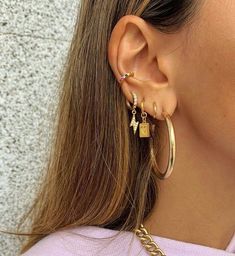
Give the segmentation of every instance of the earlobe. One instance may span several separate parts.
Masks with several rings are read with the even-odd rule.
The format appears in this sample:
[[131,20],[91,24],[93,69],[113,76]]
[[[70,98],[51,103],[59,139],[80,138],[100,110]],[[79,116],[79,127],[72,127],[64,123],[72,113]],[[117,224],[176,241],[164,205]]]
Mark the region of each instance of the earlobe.
[[[109,62],[115,76],[119,83],[126,98],[130,102],[132,102],[131,90],[137,94],[139,99],[138,108],[142,99],[145,98],[146,102],[146,112],[154,117],[154,113],[157,119],[164,120],[161,114],[162,111],[168,112],[171,116],[176,106],[176,97],[171,97],[175,94],[170,87],[169,89],[168,77],[159,69],[158,57],[161,53],[161,47],[160,49],[161,39],[158,32],[154,29],[149,24],[139,17],[131,15],[126,15],[119,20],[112,32],[108,48],[108,54]],[[124,80],[120,83],[121,76],[132,71],[134,72],[134,76]],[[155,102],[157,106],[157,111],[155,114],[153,107],[153,102]],[[170,97],[170,101],[165,97]]]

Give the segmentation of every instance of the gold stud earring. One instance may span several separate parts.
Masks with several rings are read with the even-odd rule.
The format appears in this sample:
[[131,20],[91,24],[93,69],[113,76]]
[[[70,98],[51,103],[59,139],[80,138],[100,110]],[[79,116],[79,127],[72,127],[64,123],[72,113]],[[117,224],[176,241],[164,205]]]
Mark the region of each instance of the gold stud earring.
[[136,113],[137,101],[137,95],[133,92],[131,92],[133,98],[133,102],[132,115],[133,115],[132,119],[130,123],[130,127],[134,127],[133,128],[134,133],[135,135],[138,127],[139,122],[136,121],[136,115],[137,111]]
[[149,124],[146,120],[147,116],[147,112],[144,111],[144,98],[141,103],[141,113],[142,123],[139,124],[139,137],[142,138],[149,138],[150,136],[150,131]]

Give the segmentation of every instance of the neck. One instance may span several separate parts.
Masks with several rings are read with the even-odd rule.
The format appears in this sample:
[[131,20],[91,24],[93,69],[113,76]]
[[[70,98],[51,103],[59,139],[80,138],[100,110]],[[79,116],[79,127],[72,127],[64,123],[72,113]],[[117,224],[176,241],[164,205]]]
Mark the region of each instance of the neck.
[[[179,121],[173,116],[172,121],[174,126],[176,139],[176,159],[174,168],[171,176],[167,179],[162,181],[158,181],[159,187],[159,196],[150,216],[144,223],[144,224],[151,234],[177,240],[208,246],[224,250],[233,236],[235,228],[235,206],[234,202],[235,190],[235,177],[234,162],[219,152],[207,142],[200,139],[189,124]],[[164,145],[166,145],[159,156],[159,165],[161,169],[165,168],[168,157],[168,135],[164,121],[160,123],[160,134],[164,133]]]

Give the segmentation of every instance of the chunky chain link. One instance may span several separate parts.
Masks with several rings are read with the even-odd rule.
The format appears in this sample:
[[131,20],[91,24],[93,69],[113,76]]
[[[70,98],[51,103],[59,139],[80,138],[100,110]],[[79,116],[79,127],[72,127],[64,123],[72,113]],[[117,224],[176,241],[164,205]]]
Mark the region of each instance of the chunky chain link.
[[166,255],[153,240],[151,236],[149,234],[146,228],[141,224],[139,229],[135,229],[135,233],[139,238],[142,244],[145,248],[150,254],[148,255],[155,256],[166,256]]

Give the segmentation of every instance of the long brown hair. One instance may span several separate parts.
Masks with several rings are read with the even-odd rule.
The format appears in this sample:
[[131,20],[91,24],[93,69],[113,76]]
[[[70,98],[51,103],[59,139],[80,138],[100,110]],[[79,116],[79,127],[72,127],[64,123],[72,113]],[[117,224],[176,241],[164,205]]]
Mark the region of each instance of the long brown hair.
[[[50,233],[70,227],[77,227],[83,225],[92,225],[119,230],[132,230],[140,225],[143,219],[147,218],[157,198],[158,192],[157,180],[149,155],[149,141],[145,139],[141,140],[135,136],[129,126],[131,114],[126,105],[125,99],[108,63],[107,52],[108,43],[112,30],[119,19],[126,14],[131,14],[139,16],[163,32],[173,32],[191,18],[195,1],[183,0],[81,0],[74,34],[65,68],[60,94],[52,143],[50,157],[38,192],[31,208],[23,217],[18,226],[18,232],[28,218],[31,222],[31,228],[27,241],[21,248],[21,253],[25,252],[41,239]],[[158,133],[154,140],[154,147],[156,155],[158,154]],[[151,119],[150,122],[157,122]]]

